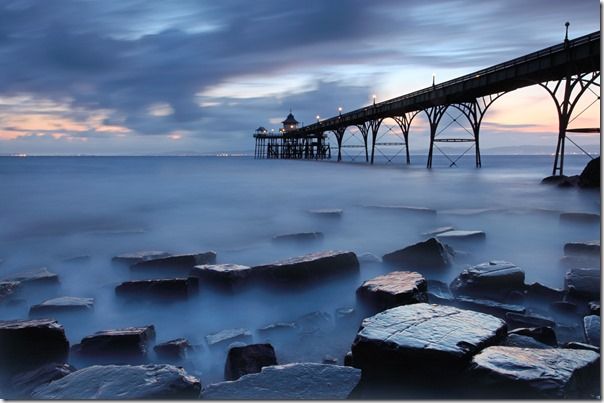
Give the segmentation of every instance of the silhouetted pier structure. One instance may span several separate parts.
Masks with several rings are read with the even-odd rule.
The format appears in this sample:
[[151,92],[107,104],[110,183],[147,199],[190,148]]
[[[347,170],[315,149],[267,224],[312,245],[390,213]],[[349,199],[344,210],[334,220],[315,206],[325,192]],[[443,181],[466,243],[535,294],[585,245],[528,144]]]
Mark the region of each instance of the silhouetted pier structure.
[[[480,143],[480,128],[485,114],[491,105],[504,94],[523,87],[539,85],[549,93],[555,104],[559,121],[558,138],[554,160],[553,175],[563,175],[566,134],[570,122],[585,110],[573,114],[580,98],[589,91],[600,99],[600,31],[571,40],[568,39],[568,22],[563,43],[439,84],[435,83],[430,87],[378,103],[374,101],[372,105],[348,112],[331,117],[306,126],[292,128],[275,135],[256,135],[256,157],[269,156],[269,148],[273,158],[307,158],[306,155],[321,155],[327,159],[325,134],[330,132],[335,135],[338,150],[337,159],[342,160],[342,148],[352,147],[342,143],[348,129],[355,127],[362,137],[364,144],[353,146],[364,148],[365,160],[373,165],[376,147],[404,147],[407,165],[409,162],[409,132],[412,121],[420,113],[426,114],[430,128],[430,140],[427,167],[431,169],[434,150],[438,143],[472,143],[465,153],[474,147],[476,168],[481,166]],[[439,124],[449,108],[455,109],[468,120],[471,130],[471,137],[443,137]],[[381,124],[387,119],[394,121],[402,133],[401,142],[380,142],[378,134]],[[308,144],[309,140],[316,145],[315,154],[300,152],[301,144]]]

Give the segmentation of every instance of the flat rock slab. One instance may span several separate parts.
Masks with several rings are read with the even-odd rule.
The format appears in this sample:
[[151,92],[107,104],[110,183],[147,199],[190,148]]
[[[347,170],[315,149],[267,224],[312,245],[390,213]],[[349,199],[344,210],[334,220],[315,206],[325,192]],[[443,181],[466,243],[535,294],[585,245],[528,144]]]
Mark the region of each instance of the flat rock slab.
[[291,364],[263,367],[260,373],[245,375],[236,381],[224,382],[207,386],[202,393],[202,399],[229,399],[233,400],[250,399],[258,400],[279,399],[287,400],[302,399],[347,399],[360,380],[361,376],[361,371],[355,368],[324,364],[310,363],[296,363]]
[[325,237],[322,232],[303,232],[299,233],[295,233],[278,235],[273,237],[272,240],[274,242],[304,242],[321,240]]
[[212,251],[202,253],[194,254],[171,255],[166,257],[149,259],[142,261],[130,266],[131,270],[136,271],[152,269],[182,269],[191,270],[195,265],[211,264],[215,264],[216,260],[216,253]]
[[590,268],[578,268],[576,269],[572,269],[567,272],[565,276],[565,286],[569,294],[580,297],[589,298],[600,298],[600,293],[601,273],[600,269]]
[[580,397],[583,393],[583,385],[593,377],[597,380],[597,375],[592,373],[599,364],[599,354],[586,350],[562,349],[536,349],[500,346],[487,348],[473,358],[472,365],[473,379],[480,380],[488,384],[490,388],[496,388],[507,397],[521,397],[559,398]]
[[64,296],[50,299],[36,305],[34,305],[30,308],[29,315],[40,317],[40,316],[57,314],[79,312],[92,312],[94,305],[94,298],[88,298]]
[[397,306],[423,302],[427,302],[427,283],[424,277],[420,274],[416,272],[406,271],[396,271],[365,281],[356,291],[358,297],[363,301],[382,310]]
[[260,372],[263,367],[277,365],[277,361],[274,349],[271,344],[252,344],[246,346],[230,348],[226,359],[224,375],[225,380],[230,381],[238,379],[242,376],[249,374]]
[[435,228],[421,234],[424,236],[433,236],[450,231],[454,231],[454,227],[450,226],[444,226]]
[[530,337],[540,342],[548,345],[551,347],[557,347],[558,343],[556,334],[553,328],[548,326],[544,326],[540,327],[524,328],[519,328],[512,330],[508,333],[508,337],[511,334],[516,334],[525,336]]
[[545,317],[540,315],[532,314],[524,314],[512,312],[508,312],[505,316],[507,322],[509,326],[513,328],[520,327],[555,327],[556,323],[550,318]]
[[151,298],[156,298],[164,300],[185,299],[197,294],[199,289],[199,280],[195,277],[185,278],[126,281],[115,287],[115,292],[117,296],[129,299],[144,300]]
[[583,254],[585,255],[577,255],[563,256],[560,260],[560,265],[567,268],[599,268],[601,263],[599,256],[595,255]]
[[524,282],[525,274],[523,270],[510,262],[500,261],[490,261],[465,269],[451,282],[450,287],[453,294],[457,296],[459,295],[474,296],[498,299],[504,297],[511,291],[524,289]]
[[17,374],[11,378],[11,393],[15,398],[20,399],[31,397],[31,392],[38,387],[49,383],[56,380],[60,379],[76,370],[73,366],[63,363],[49,363],[33,370]]
[[600,215],[595,213],[579,212],[566,212],[564,213],[560,213],[560,221],[563,222],[586,223],[600,223]]
[[104,399],[108,400],[137,399],[198,399],[201,388],[201,384],[199,380],[187,374],[184,369],[169,365],[159,365],[143,365],[139,366],[121,365],[92,366],[74,372],[48,385],[37,388],[31,396],[36,399]]
[[582,255],[586,254],[591,255],[595,255],[599,257],[601,248],[599,239],[594,241],[578,242],[572,242],[564,244],[564,253],[567,255]]
[[487,238],[485,232],[477,230],[451,230],[449,231],[443,232],[436,235],[437,238],[447,241],[464,240],[483,240]]
[[442,268],[451,265],[453,250],[435,238],[431,238],[427,240],[384,255],[382,260],[386,263],[393,265],[407,265],[412,267],[425,268]]
[[178,360],[186,358],[188,351],[193,348],[186,338],[179,338],[160,343],[154,346],[154,350],[157,356],[162,359],[174,360]]
[[423,207],[410,206],[402,205],[369,205],[371,206],[366,206],[366,208],[382,210],[389,211],[393,211],[413,213],[432,215],[437,215],[437,211],[434,209]]
[[53,284],[59,284],[59,277],[57,274],[50,272],[45,266],[40,268],[26,271],[10,275],[1,281],[16,282],[26,285]]
[[364,320],[351,348],[355,367],[370,371],[398,371],[407,372],[419,369],[437,373],[446,373],[457,372],[467,364],[472,356],[485,347],[496,343],[505,338],[507,329],[505,322],[493,316],[447,306],[421,303],[396,307],[377,314]]
[[524,306],[512,304],[503,303],[491,300],[485,299],[472,298],[463,296],[458,296],[454,301],[456,305],[462,308],[495,315],[501,317],[505,316],[506,313],[511,312],[523,314],[526,310]]
[[205,336],[207,344],[211,347],[225,346],[230,344],[234,342],[252,342],[252,335],[250,331],[246,329],[242,328],[235,328],[233,329],[227,329],[211,334]]
[[237,264],[213,264],[211,265],[198,265],[193,268],[190,273],[191,276],[199,277],[203,281],[207,281],[211,283],[228,286],[236,285],[250,278],[251,274],[251,267]]
[[162,251],[138,251],[136,252],[120,254],[112,258],[113,262],[131,265],[144,261],[162,258],[168,257],[172,254]]
[[19,372],[42,364],[54,362],[64,362],[69,352],[69,344],[63,328],[57,321],[50,319],[34,319],[32,320],[16,320],[0,321],[0,371]]
[[278,322],[269,324],[257,329],[258,334],[264,337],[267,337],[274,334],[278,334],[289,333],[297,328],[296,323],[292,322]]
[[502,344],[502,345],[510,347],[532,348],[549,349],[553,347],[551,346],[540,342],[531,337],[518,334],[510,333]]
[[343,210],[341,209],[312,209],[307,211],[309,212],[307,213],[318,216],[322,217],[333,218],[339,218],[343,215]]
[[583,318],[584,328],[585,335],[587,343],[594,346],[600,347],[601,339],[601,321],[600,316],[596,315],[590,315]]
[[299,279],[314,279],[337,273],[346,272],[357,272],[360,266],[357,258],[355,252],[337,251],[323,251],[272,263],[253,267],[252,272],[254,276],[258,276],[263,279],[283,281],[287,281]]
[[74,346],[76,352],[82,355],[113,359],[115,357],[133,357],[137,358],[145,356],[147,352],[147,346],[150,341],[154,340],[155,336],[155,329],[153,325],[148,326],[106,330],[97,332],[92,335],[84,337],[79,345]]

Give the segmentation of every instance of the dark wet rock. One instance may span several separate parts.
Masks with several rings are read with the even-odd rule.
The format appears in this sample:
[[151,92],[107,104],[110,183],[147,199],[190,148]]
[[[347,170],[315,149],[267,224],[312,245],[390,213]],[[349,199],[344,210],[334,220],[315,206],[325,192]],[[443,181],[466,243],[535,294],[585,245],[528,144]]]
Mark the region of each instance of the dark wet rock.
[[490,261],[465,269],[451,282],[450,287],[451,292],[457,296],[462,295],[466,296],[483,297],[490,299],[498,299],[505,298],[508,293],[514,290],[523,290],[525,274],[523,270],[510,262],[500,261]]
[[595,241],[577,242],[572,242],[564,244],[564,251],[565,255],[594,255],[598,257],[600,256],[600,249],[601,249],[599,240],[593,240]]
[[427,283],[423,276],[417,272],[405,271],[395,271],[363,282],[356,292],[358,297],[363,301],[381,310],[391,308],[396,306],[416,303],[421,302],[427,302]]
[[437,214],[437,211],[433,209],[424,207],[409,206],[403,205],[371,205],[365,207],[367,208],[387,211],[406,212],[411,213],[424,214],[433,216]]
[[305,334],[315,334],[326,330],[332,326],[332,319],[330,314],[323,312],[316,311],[301,316],[295,321],[296,327],[300,333]]
[[476,311],[495,315],[496,316],[503,317],[507,312],[524,313],[526,312],[524,306],[504,303],[486,299],[480,299],[462,296],[454,298],[455,305],[462,308]]
[[509,331],[509,334],[516,334],[525,336],[530,337],[540,342],[548,345],[552,347],[557,347],[558,345],[556,334],[552,327],[542,326],[543,327],[523,328],[519,328]]
[[24,372],[14,375],[11,379],[11,393],[14,398],[26,398],[30,397],[32,391],[38,387],[62,378],[76,370],[74,367],[69,364],[63,363],[49,363],[33,370]]
[[33,317],[50,316],[57,314],[80,312],[92,312],[94,305],[94,298],[73,297],[65,296],[50,299],[36,305],[34,305],[30,308],[29,315]]
[[509,334],[505,340],[501,345],[510,347],[533,348],[537,348],[548,349],[553,347],[546,344],[540,342],[531,337],[512,333],[513,334]]
[[201,388],[201,384],[199,380],[187,374],[184,369],[169,365],[160,364],[135,366],[127,365],[97,365],[81,369],[47,385],[37,388],[31,396],[36,399],[102,399],[106,400],[125,399],[198,399]]
[[242,376],[260,372],[263,367],[277,365],[277,361],[274,349],[271,344],[252,344],[241,347],[234,347],[229,350],[226,361],[224,375],[225,380],[230,381],[238,379]]
[[144,261],[168,257],[172,254],[166,252],[160,251],[137,251],[139,252],[126,253],[118,255],[112,258],[112,262],[120,263],[128,265],[132,265]]
[[568,177],[565,175],[553,175],[551,176],[545,177],[541,182],[542,184],[546,184],[557,185],[564,182]]
[[435,238],[429,239],[387,254],[383,256],[383,262],[394,265],[407,265],[412,267],[425,268],[440,268],[449,266],[452,261],[452,257],[454,253],[452,249]]
[[422,236],[433,236],[450,231],[454,231],[454,227],[450,226],[444,226],[440,227],[434,228],[426,232],[422,233]]
[[63,328],[57,321],[50,319],[36,319],[32,320],[6,320],[0,321],[0,372],[8,371],[13,373],[27,370],[46,363],[56,362],[63,363],[67,357],[69,349],[69,344]]
[[251,267],[242,265],[232,264],[214,264],[210,265],[200,265],[196,266],[191,270],[190,275],[201,278],[202,282],[222,286],[226,286],[230,287],[238,285],[250,278],[252,274]]
[[600,354],[600,348],[589,344],[578,342],[567,342],[569,343],[565,343],[564,348],[573,349],[583,350],[587,350],[595,352],[599,354]]
[[555,301],[550,304],[550,309],[555,312],[562,314],[576,314],[578,308],[576,304],[572,302],[566,301]]
[[591,315],[600,315],[600,302],[598,301],[590,301],[588,305],[589,307],[589,311]]
[[587,343],[595,346],[600,347],[601,339],[601,323],[600,316],[596,315],[590,315],[583,318],[585,336]]
[[600,267],[600,260],[599,256],[591,255],[573,255],[569,256],[563,256],[560,260],[560,265],[567,268],[595,268]]
[[205,336],[207,344],[211,347],[216,347],[227,346],[234,342],[245,342],[247,343],[252,341],[252,335],[250,331],[246,329],[242,328],[237,328],[233,329],[227,329],[211,334]]
[[510,327],[514,328],[521,327],[555,327],[556,325],[554,321],[550,318],[547,318],[539,315],[533,314],[523,314],[511,312],[507,312],[505,316],[506,316],[506,321]]
[[339,360],[335,357],[329,355],[325,355],[322,360],[322,363],[325,364],[333,365],[337,365],[338,361]]
[[586,383],[590,383],[599,362],[599,354],[585,350],[557,349],[535,349],[500,346],[487,348],[473,358],[471,370],[473,380],[480,381],[503,397],[542,398],[558,398],[581,397],[584,392],[583,388]]
[[297,233],[278,235],[273,237],[272,240],[274,242],[306,242],[313,241],[322,240],[324,236],[322,232],[300,232],[302,233]]
[[187,278],[163,279],[127,281],[115,287],[115,292],[117,296],[129,299],[141,300],[145,300],[149,298],[154,298],[171,300],[176,299],[186,299],[197,294],[199,289],[198,280],[196,277],[191,277]]
[[379,257],[371,253],[367,252],[358,255],[358,258],[359,262],[366,263],[381,263],[382,259]]
[[293,322],[278,322],[269,324],[261,328],[257,329],[258,334],[265,337],[272,335],[279,334],[288,333],[296,329],[296,324]]
[[365,319],[352,345],[352,350],[354,365],[366,372],[414,372],[420,370],[437,373],[453,373],[459,371],[468,362],[470,358],[484,347],[495,344],[504,339],[506,335],[506,324],[501,320],[489,315],[447,306],[420,303],[392,308]]
[[347,399],[361,378],[361,371],[355,368],[341,366],[312,363],[294,363],[290,364],[265,367],[259,373],[246,375],[235,381],[225,382],[209,385],[202,391],[202,398],[211,400],[224,399],[237,400],[246,399],[280,399],[285,400],[296,399]]
[[187,352],[193,348],[186,338],[179,338],[160,343],[154,346],[154,350],[159,359],[174,360],[178,360],[183,359],[187,357]]
[[351,351],[349,351],[345,354],[344,361],[344,365],[347,366],[354,366],[353,355]]
[[454,298],[449,289],[449,285],[441,281],[433,280],[427,280],[427,285],[428,289],[427,293],[429,302],[439,304],[451,304]]
[[308,280],[320,278],[329,275],[342,272],[357,272],[359,269],[359,262],[354,252],[334,251],[326,251],[308,254],[269,264],[252,267],[252,273],[256,276],[260,276],[264,279],[271,280],[284,281],[290,283],[295,280]]
[[59,284],[59,277],[57,274],[50,272],[45,266],[40,268],[31,270],[23,272],[12,274],[0,281],[7,282],[17,282],[23,285],[34,285]]
[[579,180],[579,186],[583,188],[600,188],[600,157],[597,157],[588,162],[588,163],[580,175]]
[[0,281],[0,303],[7,301],[11,297],[15,295],[18,291],[20,289],[21,283],[16,281]]
[[171,255],[166,257],[156,258],[141,261],[130,266],[131,270],[136,271],[152,269],[174,269],[189,270],[198,265],[209,264],[215,264],[216,260],[216,253],[212,251],[196,254]]
[[441,240],[447,241],[466,240],[483,240],[487,238],[485,232],[477,230],[452,230],[437,234],[436,237]]
[[601,276],[600,269],[588,268],[576,268],[568,271],[565,276],[565,286],[569,294],[574,296],[586,298],[600,298],[600,290]]
[[580,178],[579,175],[572,175],[574,176],[569,176],[561,180],[557,185],[558,187],[563,188],[567,188],[574,187],[578,186]]
[[318,216],[322,217],[331,218],[339,218],[343,215],[343,210],[341,209],[312,209],[307,211],[309,212],[307,213]]
[[526,298],[533,300],[550,302],[562,299],[564,295],[564,290],[549,287],[537,282],[530,284],[526,287]]
[[566,212],[564,213],[560,213],[560,222],[581,223],[600,223],[600,215],[595,213],[581,212]]
[[84,337],[79,345],[74,345],[73,351],[79,355],[91,357],[102,360],[106,359],[110,360],[121,359],[139,359],[146,356],[149,342],[155,339],[155,329],[153,325],[139,327],[132,327],[100,331],[88,336]]

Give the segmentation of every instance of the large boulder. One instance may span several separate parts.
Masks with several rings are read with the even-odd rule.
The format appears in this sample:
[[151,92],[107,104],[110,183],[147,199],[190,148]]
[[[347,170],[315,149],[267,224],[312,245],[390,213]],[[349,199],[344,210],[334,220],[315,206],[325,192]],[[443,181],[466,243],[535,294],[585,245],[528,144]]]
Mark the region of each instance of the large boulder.
[[36,317],[49,316],[66,313],[71,313],[92,312],[94,305],[94,298],[86,298],[65,296],[50,299],[36,305],[34,305],[30,308],[29,313],[30,317]]
[[600,188],[600,157],[597,157],[588,162],[588,163],[580,175],[579,180],[579,186],[585,188]]
[[169,257],[170,253],[165,252],[161,251],[137,251],[139,252],[125,253],[121,254],[114,257],[112,259],[113,262],[128,265],[132,265],[144,261],[162,258]]
[[585,337],[588,344],[595,346],[600,347],[601,343],[601,321],[600,316],[596,315],[590,315],[583,318]]
[[471,370],[473,380],[481,383],[488,388],[490,397],[519,398],[556,398],[589,397],[586,385],[598,380],[598,376],[595,372],[599,364],[599,354],[586,350],[562,349],[536,349],[501,346],[487,348],[473,358]]
[[34,320],[7,320],[0,321],[0,372],[14,373],[27,370],[48,363],[55,362],[62,363],[66,360],[69,350],[69,344],[63,328],[57,321],[50,319],[36,319]]
[[203,391],[201,397],[205,399],[216,400],[221,399],[237,400],[252,399],[257,400],[278,399],[282,400],[315,399],[325,400],[332,399],[347,399],[361,378],[361,371],[354,368],[327,364],[307,363],[293,363],[289,364],[264,367],[259,373],[245,375],[235,381],[230,381],[209,385]]
[[201,388],[201,384],[199,380],[187,374],[184,369],[175,367],[171,365],[159,364],[161,365],[143,365],[139,366],[121,365],[91,366],[74,372],[47,385],[37,388],[31,396],[36,399],[103,399],[107,400],[138,399],[198,399]]
[[198,293],[199,286],[197,277],[190,277],[188,278],[160,279],[150,280],[126,281],[115,287],[115,294],[119,297],[138,300],[143,299],[154,298],[163,300],[186,299]]
[[131,270],[136,272],[157,271],[179,271],[187,272],[196,265],[213,264],[216,262],[216,253],[212,251],[202,253],[192,254],[171,255],[166,257],[155,258],[141,261],[130,266]]
[[522,291],[524,288],[524,282],[525,274],[522,269],[511,263],[503,261],[490,261],[465,269],[451,282],[450,287],[452,293],[457,296],[461,295],[481,297],[489,299],[505,299],[511,291]]
[[160,343],[154,346],[154,350],[159,359],[174,360],[178,360],[186,358],[188,351],[192,349],[192,347],[186,338],[179,338]]
[[377,314],[364,320],[351,348],[354,366],[368,373],[389,373],[396,372],[409,373],[419,371],[430,373],[457,373],[469,362],[470,358],[484,347],[495,344],[505,338],[507,329],[505,322],[493,316],[447,306],[419,303],[392,308]]
[[601,273],[600,269],[590,268],[576,268],[568,271],[565,276],[565,287],[569,294],[578,297],[590,299],[599,299],[600,295]]
[[73,366],[65,363],[49,363],[35,369],[17,374],[12,377],[10,381],[11,387],[10,393],[12,398],[22,399],[31,397],[31,392],[38,387],[49,383],[56,380],[60,379],[76,370]]
[[235,342],[243,342],[247,343],[252,341],[252,335],[250,331],[246,329],[242,328],[235,328],[233,329],[227,329],[211,334],[205,336],[207,344],[211,347],[223,347]]
[[423,276],[417,272],[403,271],[396,271],[365,281],[357,290],[357,296],[363,301],[380,310],[391,308],[397,306],[423,302],[427,302],[427,283]]
[[577,242],[569,242],[564,245],[564,251],[565,255],[594,255],[598,257],[600,256],[600,240],[591,240],[593,241]]
[[224,373],[225,380],[230,381],[236,380],[245,375],[260,372],[263,367],[277,365],[277,361],[274,349],[271,344],[253,344],[245,346],[230,348],[227,356]]
[[411,267],[424,268],[440,268],[449,266],[452,260],[453,250],[435,238],[429,239],[387,254],[383,256],[383,262],[393,265],[407,265]]
[[116,360],[139,360],[146,356],[148,348],[148,343],[155,339],[155,329],[153,325],[139,327],[133,327],[100,331],[88,336],[84,337],[79,345],[74,345],[73,351],[82,356],[94,357],[97,360],[109,362]]

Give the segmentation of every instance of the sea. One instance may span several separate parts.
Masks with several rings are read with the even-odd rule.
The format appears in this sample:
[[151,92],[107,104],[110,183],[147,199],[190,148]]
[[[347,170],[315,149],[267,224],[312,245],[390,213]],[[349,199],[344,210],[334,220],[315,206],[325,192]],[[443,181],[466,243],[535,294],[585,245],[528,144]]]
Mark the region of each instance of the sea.
[[[560,212],[601,212],[600,190],[556,187],[539,183],[552,171],[553,156],[482,156],[482,169],[474,168],[472,158],[464,158],[453,168],[445,157],[436,157],[432,169],[425,169],[426,156],[411,155],[411,165],[379,159],[373,166],[362,162],[279,160],[258,160],[248,157],[0,157],[0,279],[31,268],[45,267],[60,276],[60,285],[47,292],[27,292],[16,301],[0,306],[0,319],[27,319],[30,306],[54,296],[92,297],[96,304],[88,315],[60,319],[71,345],[96,331],[154,324],[157,342],[184,337],[196,348],[181,365],[205,384],[222,381],[226,351],[208,346],[205,336],[226,329],[248,329],[254,342],[271,342],[275,347],[278,363],[333,360],[342,365],[363,316],[354,292],[363,281],[394,270],[374,260],[387,253],[427,239],[425,233],[439,227],[485,231],[486,239],[452,245],[460,253],[451,267],[423,274],[430,279],[449,282],[467,266],[493,260],[509,261],[525,270],[527,283],[536,282],[562,289],[566,270],[560,263],[565,242],[600,240],[600,224],[560,221]],[[225,292],[200,284],[199,294],[189,300],[158,304],[150,301],[125,302],[115,298],[115,285],[133,278],[129,268],[112,264],[113,255],[152,250],[174,253],[217,252],[217,262],[252,266],[324,250],[352,251],[363,257],[359,273],[341,278],[321,280],[298,288],[252,287]],[[300,323],[301,317],[311,324],[286,336],[261,337],[256,329],[275,323]],[[301,232],[323,232],[323,238],[313,243],[274,243],[273,236]],[[588,161],[585,156],[567,155],[565,162],[565,174],[578,175]],[[314,209],[342,209],[338,219],[308,213]],[[346,325],[342,312],[358,312]],[[412,209],[371,208],[377,206],[406,206]],[[429,215],[416,207],[437,211]],[[158,361],[150,349],[149,362]],[[73,358],[75,367],[86,365]]]

